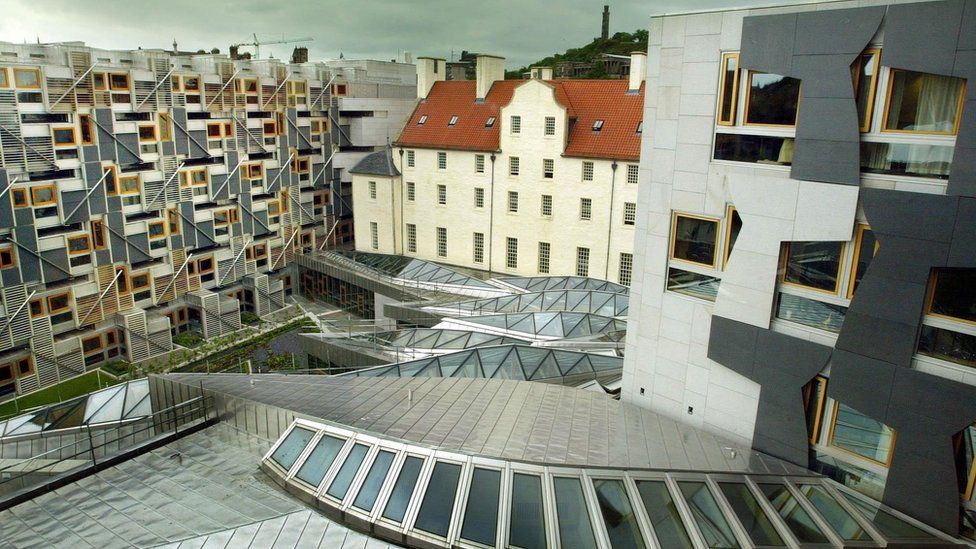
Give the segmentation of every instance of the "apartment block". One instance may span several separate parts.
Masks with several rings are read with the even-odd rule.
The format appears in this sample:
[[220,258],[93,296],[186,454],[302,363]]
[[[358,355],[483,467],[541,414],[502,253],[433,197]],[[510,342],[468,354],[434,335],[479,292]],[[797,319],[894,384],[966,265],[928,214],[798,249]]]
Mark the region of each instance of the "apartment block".
[[0,395],[27,392],[82,373],[108,360],[140,361],[172,351],[174,335],[190,329],[210,338],[240,329],[242,310],[265,316],[284,307],[293,282],[289,266],[297,255],[350,238],[348,197],[343,195],[341,162],[352,163],[385,141],[383,127],[399,128],[414,99],[396,99],[404,77],[412,91],[413,70],[409,65],[352,61],[286,64],[278,60],[234,60],[222,55],[194,55],[157,50],[107,51],[75,43],[24,45],[0,43],[0,314]]
[[485,55],[477,56],[475,81],[445,81],[445,60],[430,58],[417,58],[417,93],[420,101],[391,147],[353,169],[356,250],[406,256],[491,272],[529,276],[541,275],[594,277],[629,284],[631,276],[642,116],[645,53],[635,53],[630,80],[552,80],[550,68],[535,68],[529,80],[504,80],[504,59]]
[[976,72],[974,2],[948,1],[918,3],[858,1],[652,17],[644,120],[651,129],[643,137],[636,225],[635,257],[622,400],[745,443],[760,451],[816,471],[943,531],[973,536],[976,422],[976,203],[973,89],[966,80]]

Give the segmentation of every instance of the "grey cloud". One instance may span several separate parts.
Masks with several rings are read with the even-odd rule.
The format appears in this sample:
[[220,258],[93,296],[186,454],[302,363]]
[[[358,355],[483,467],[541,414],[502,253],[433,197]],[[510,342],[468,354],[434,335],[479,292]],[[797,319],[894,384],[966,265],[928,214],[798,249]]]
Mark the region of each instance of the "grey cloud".
[[[5,17],[0,22],[0,40],[17,42],[81,40],[94,47],[126,49],[143,48],[170,48],[174,39],[186,50],[219,48],[224,53],[230,43],[247,41],[253,32],[264,40],[286,37],[314,37],[308,44],[311,59],[333,58],[342,53],[348,58],[392,59],[403,49],[418,55],[447,57],[465,50],[503,55],[510,70],[565,49],[582,45],[599,35],[603,0],[517,1],[419,0],[415,1],[365,0],[351,2],[300,0],[284,1],[252,0],[177,0],[155,1],[112,0],[5,0]],[[620,0],[611,2],[611,33],[647,28],[650,14],[724,8],[739,5],[727,0],[664,0],[654,1]],[[261,47],[263,56],[288,57],[294,44]]]

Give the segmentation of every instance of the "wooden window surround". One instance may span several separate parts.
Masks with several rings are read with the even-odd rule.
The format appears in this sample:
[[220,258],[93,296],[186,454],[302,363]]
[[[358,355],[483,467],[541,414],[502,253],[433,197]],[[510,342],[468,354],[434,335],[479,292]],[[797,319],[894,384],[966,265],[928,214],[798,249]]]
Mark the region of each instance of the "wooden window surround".
[[218,210],[213,212],[213,222],[215,226],[222,226],[228,224],[230,220],[228,210]]
[[8,68],[4,67],[0,67],[0,88],[9,88],[10,86],[9,72]]
[[120,295],[125,295],[130,293],[130,290],[128,282],[128,271],[126,267],[117,267],[116,272],[118,275],[116,282],[117,290]]
[[158,138],[156,125],[139,125],[138,128],[138,135],[140,143],[151,142],[155,142]]
[[268,249],[266,243],[259,244],[255,244],[253,247],[254,253],[254,259],[259,259],[263,258],[267,256]]
[[22,89],[41,89],[41,74],[40,69],[32,68],[14,68],[14,81],[15,87]]
[[808,433],[810,443],[816,444],[819,439],[821,426],[826,398],[826,386],[828,382],[827,377],[816,375],[812,381],[803,388],[803,399],[804,409],[808,411]]
[[171,90],[174,92],[178,92],[182,91],[182,79],[180,75],[171,75]]
[[258,80],[249,78],[240,78],[239,81],[239,88],[241,93],[250,94],[257,94],[258,90]]
[[222,136],[222,123],[218,122],[212,122],[207,124],[207,135],[209,139],[220,139]]
[[54,146],[58,147],[63,146],[77,146],[77,137],[74,127],[56,127],[52,129],[52,137]]
[[0,248],[0,269],[6,269],[16,266],[16,255],[13,246],[4,246]]
[[[712,268],[716,268],[719,259],[718,246],[718,239],[720,220],[715,218],[686,214],[674,213],[672,221],[672,233],[669,256],[673,260]],[[677,246],[679,224],[683,221],[699,221],[712,224],[712,242],[701,242],[704,247],[699,249],[689,245],[685,251]],[[705,261],[707,255],[711,255],[711,261]],[[696,256],[701,256],[701,260],[695,259]]]
[[277,129],[277,125],[276,121],[273,120],[269,121],[265,121],[263,124],[263,132],[265,136],[274,136],[278,133]]
[[199,274],[204,274],[209,273],[214,271],[214,261],[212,256],[207,256],[209,257],[202,258],[197,261],[197,265]]
[[155,239],[164,238],[166,235],[166,227],[164,221],[157,221],[153,222],[150,222],[147,227],[147,233],[149,239]]
[[20,378],[34,374],[34,366],[32,356],[28,356],[15,360],[17,376]]
[[38,185],[31,188],[31,194],[32,204],[35,206],[45,206],[57,203],[57,191],[55,185]]
[[193,76],[187,75],[183,77],[183,87],[185,92],[190,92],[199,93],[200,89],[200,78],[197,76]]
[[[859,266],[863,254],[870,253],[872,258],[877,254],[879,248],[879,244],[873,236],[873,233],[868,225],[864,224],[858,224],[856,232],[854,253],[850,267],[848,285],[846,297],[852,300],[858,279],[858,274],[864,275],[858,272]],[[863,249],[863,245],[865,237],[868,233],[872,233],[869,237],[874,243],[869,252]]]
[[834,284],[832,288],[823,288],[789,280],[790,273],[789,268],[789,262],[792,251],[793,245],[805,244],[805,242],[784,242],[780,268],[781,276],[779,281],[783,284],[805,289],[810,291],[824,293],[834,295],[838,293],[842,277],[846,247],[846,243],[836,242],[831,241],[829,242],[817,242],[812,244],[840,245],[836,256],[838,257],[836,272],[832,274],[834,280]]
[[169,234],[173,235],[176,234],[180,234],[181,228],[181,224],[179,214],[177,208],[171,208],[167,210],[167,222],[168,226]]
[[109,73],[109,80],[110,88],[112,91],[129,92],[129,75],[126,73]]
[[23,188],[14,188],[10,190],[13,207],[18,208],[28,207],[30,205],[28,200],[27,189]]
[[99,351],[103,350],[103,345],[101,335],[96,335],[88,338],[82,339],[82,345],[83,353],[87,355]]
[[139,274],[135,274],[130,276],[130,284],[133,291],[137,291],[149,287],[150,283],[148,273],[141,273]]
[[733,205],[727,206],[725,222],[726,222],[724,244],[723,269],[725,269],[729,260],[734,244],[738,237],[738,233],[735,229],[735,225],[737,220],[741,231],[741,219],[736,209]]
[[738,102],[739,79],[741,72],[739,68],[739,52],[722,54],[721,73],[719,89],[719,97],[718,114],[716,122],[719,125],[731,126],[735,125]]
[[95,140],[95,125],[90,115],[79,114],[78,116],[81,136],[81,144],[86,145],[94,144]]
[[44,301],[42,298],[35,298],[30,301],[29,306],[31,317],[35,318],[43,316],[45,312]]
[[93,220],[91,223],[91,230],[94,247],[95,250],[106,249],[105,229],[102,220]]
[[239,222],[239,213],[237,208],[232,208],[229,210],[230,220],[231,223],[235,223]]
[[[852,66],[852,78],[855,100],[858,104],[859,124],[861,133],[870,131],[875,100],[878,77],[880,70],[881,49],[871,48],[866,50],[857,58]],[[866,83],[863,78],[865,71],[870,70],[874,71],[869,75],[869,79]]]
[[243,166],[242,169],[243,177],[248,180],[255,180],[263,178],[263,165],[260,163],[256,163],[254,164],[248,164]]
[[67,237],[67,249],[69,255],[76,255],[88,253],[91,251],[90,238],[88,234]]
[[157,119],[159,134],[160,141],[168,141],[172,140],[171,118],[168,113],[159,113]]
[[6,364],[0,365],[0,385],[8,385],[14,381],[13,365],[11,362]]
[[47,301],[48,313],[52,315],[68,310],[70,310],[70,292],[63,292],[63,293],[52,295],[47,297]]
[[119,178],[119,194],[126,195],[138,194],[140,191],[140,181],[138,176],[128,176]]

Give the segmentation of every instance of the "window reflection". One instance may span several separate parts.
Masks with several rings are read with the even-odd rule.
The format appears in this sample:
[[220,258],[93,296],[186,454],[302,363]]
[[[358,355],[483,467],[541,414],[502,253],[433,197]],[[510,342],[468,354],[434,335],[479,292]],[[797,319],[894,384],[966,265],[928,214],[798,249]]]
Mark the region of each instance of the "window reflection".
[[894,175],[900,175],[944,179],[949,178],[954,148],[949,146],[914,144],[903,144],[868,142],[862,142],[860,148],[861,172]]
[[668,273],[667,289],[675,292],[710,301],[715,301],[720,283],[720,279],[714,277],[673,268],[669,268]]
[[580,480],[576,478],[563,478],[557,477],[553,479],[558,527],[560,542],[560,547],[578,549],[596,549],[596,544],[585,501]]
[[844,244],[840,242],[790,242],[785,244],[785,268],[782,281],[821,291],[836,292],[840,268],[842,261]]
[[749,79],[745,120],[746,124],[795,126],[797,117],[800,88],[800,80],[784,76],[766,73],[750,72]]
[[672,246],[672,259],[679,259],[712,267],[715,263],[715,258],[718,228],[718,220],[704,219],[680,215],[676,215],[674,225],[674,240]]
[[976,269],[937,269],[935,273],[933,290],[929,310],[930,314],[948,317],[969,322],[976,322]]
[[880,422],[842,403],[837,403],[829,444],[833,446],[887,466],[890,461],[895,437],[894,430]]
[[962,107],[964,80],[940,75],[893,69],[890,74],[884,130],[892,131],[945,134],[955,134],[957,130],[958,120]]
[[768,136],[716,133],[714,156],[715,160],[721,160],[776,165],[791,165],[794,151],[794,138],[788,137]]
[[645,545],[631,504],[622,481],[618,480],[594,480],[593,483],[602,516],[612,547],[642,549]]

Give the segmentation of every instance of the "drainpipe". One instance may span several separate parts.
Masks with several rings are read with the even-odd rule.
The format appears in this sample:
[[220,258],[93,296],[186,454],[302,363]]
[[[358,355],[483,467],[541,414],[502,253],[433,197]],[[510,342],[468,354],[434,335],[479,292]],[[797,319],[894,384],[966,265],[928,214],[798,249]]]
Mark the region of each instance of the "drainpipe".
[[490,155],[491,167],[490,192],[489,195],[489,223],[488,256],[489,257],[488,268],[489,273],[492,273],[493,247],[493,220],[494,198],[495,166],[496,156],[494,152]]
[[400,211],[401,233],[402,237],[401,244],[401,251],[400,255],[405,255],[405,246],[404,242],[406,237],[404,212],[405,190],[405,186],[403,172],[404,164],[403,160],[404,150],[402,147],[398,150],[401,163],[400,172],[400,185],[401,189],[400,202]]
[[612,170],[611,181],[611,193],[609,211],[608,233],[606,257],[605,270],[605,280],[609,280],[609,268],[610,252],[612,237],[612,229],[615,222],[613,212],[615,181],[615,176],[618,166],[618,165],[615,159],[611,166]]

